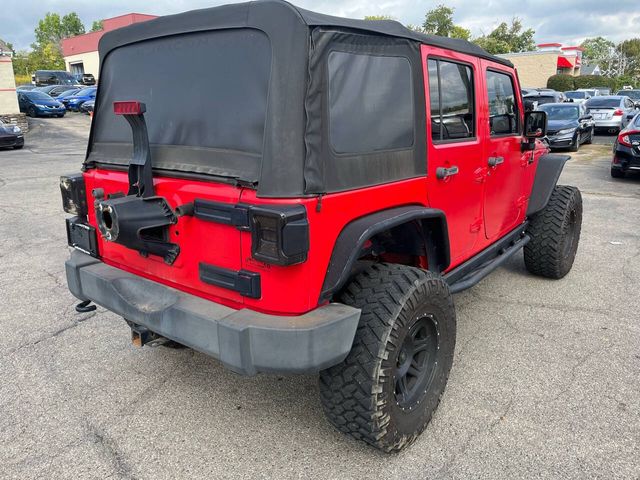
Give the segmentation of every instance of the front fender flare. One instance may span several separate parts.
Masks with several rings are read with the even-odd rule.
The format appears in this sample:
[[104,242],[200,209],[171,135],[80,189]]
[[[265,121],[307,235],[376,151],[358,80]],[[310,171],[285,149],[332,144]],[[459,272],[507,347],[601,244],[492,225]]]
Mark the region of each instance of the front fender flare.
[[526,214],[528,218],[541,211],[547,204],[556,185],[565,164],[571,157],[567,155],[552,155],[548,154],[540,157],[530,197]]
[[359,218],[346,225],[341,232],[336,240],[320,296],[320,302],[328,299],[345,285],[355,263],[358,259],[367,240],[380,233],[409,222],[420,222],[423,235],[423,240],[430,270],[440,273],[448,268],[450,261],[449,241],[446,217],[442,210],[415,205],[410,205],[375,212]]

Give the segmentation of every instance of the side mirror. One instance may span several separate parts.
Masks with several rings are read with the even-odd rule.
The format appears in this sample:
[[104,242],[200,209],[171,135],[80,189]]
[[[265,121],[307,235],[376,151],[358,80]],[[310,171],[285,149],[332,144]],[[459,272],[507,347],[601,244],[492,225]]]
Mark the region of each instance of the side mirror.
[[547,133],[547,113],[540,111],[531,111],[525,113],[524,122],[524,137],[528,139],[533,139],[545,137]]

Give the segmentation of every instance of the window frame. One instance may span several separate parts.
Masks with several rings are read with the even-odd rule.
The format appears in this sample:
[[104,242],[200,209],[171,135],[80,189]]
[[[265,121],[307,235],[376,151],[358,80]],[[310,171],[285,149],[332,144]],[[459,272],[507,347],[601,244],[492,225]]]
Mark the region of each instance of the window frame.
[[[416,115],[416,100],[413,70],[411,59],[406,55],[394,55],[378,53],[372,53],[367,51],[357,52],[348,49],[344,49],[333,47],[328,52],[324,63],[324,67],[327,84],[327,89],[324,100],[327,102],[326,111],[326,142],[330,152],[335,158],[350,158],[354,157],[414,150],[416,146],[417,136],[417,132],[415,119]],[[397,148],[387,148],[379,150],[370,150],[355,152],[338,152],[334,146],[331,134],[332,120],[330,104],[330,91],[329,86],[331,78],[331,73],[329,67],[329,59],[333,53],[342,53],[346,54],[373,57],[401,58],[405,60],[409,68],[410,78],[410,89],[412,100],[411,104],[412,108],[411,124],[412,126],[412,141],[411,145]]]
[[431,127],[431,106],[432,102],[431,95],[431,86],[429,82],[429,61],[433,60],[437,62],[438,94],[439,118],[442,123],[442,91],[440,87],[440,62],[442,61],[467,67],[471,69],[471,88],[472,98],[471,111],[473,115],[473,136],[457,139],[442,139],[442,125],[440,129],[440,139],[436,140],[433,139],[433,133],[427,136],[428,141],[435,145],[472,142],[478,140],[478,123],[476,85],[476,72],[475,65],[471,63],[436,54],[430,54],[426,56],[426,70],[427,74],[425,78],[429,92],[429,102],[426,111],[428,116],[426,120],[429,130]]
[[[515,106],[517,110],[516,112],[517,128],[515,133],[491,134],[490,121],[490,114],[487,117],[489,132],[489,138],[501,138],[515,136],[522,136],[523,122],[521,116],[521,108],[518,99],[519,93],[516,89],[516,84],[515,79],[512,73],[497,68],[487,67],[485,71],[485,89],[487,96],[487,107],[489,103],[489,95],[487,75],[490,72],[504,75],[510,78],[514,96]],[[490,113],[488,110],[487,113]]]

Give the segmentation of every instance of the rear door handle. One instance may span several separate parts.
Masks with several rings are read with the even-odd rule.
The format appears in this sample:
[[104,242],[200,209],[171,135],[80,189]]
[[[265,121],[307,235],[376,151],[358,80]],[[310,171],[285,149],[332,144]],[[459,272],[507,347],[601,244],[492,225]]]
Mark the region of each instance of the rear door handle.
[[436,170],[436,175],[437,179],[442,180],[446,179],[447,178],[458,174],[459,173],[459,169],[457,166],[453,166],[448,168],[442,167],[438,167]]
[[504,157],[489,157],[488,161],[488,165],[491,167],[495,167],[499,165],[504,163]]

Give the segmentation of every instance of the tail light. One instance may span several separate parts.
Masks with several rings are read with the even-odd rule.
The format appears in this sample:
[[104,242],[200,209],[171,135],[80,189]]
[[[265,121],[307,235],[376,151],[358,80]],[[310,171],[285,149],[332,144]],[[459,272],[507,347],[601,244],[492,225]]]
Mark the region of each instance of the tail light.
[[630,135],[636,135],[640,134],[640,131],[626,131],[628,132],[623,132],[619,134],[618,139],[618,143],[625,146],[629,147],[633,147],[632,142],[630,138]]
[[252,236],[252,257],[266,263],[284,266],[299,264],[306,261],[309,248],[309,226],[306,214],[306,209],[300,205],[286,207],[252,206],[249,211]]
[[613,114],[613,116],[622,116],[624,112],[620,109],[616,109]]
[[70,214],[80,217],[86,217],[88,211],[87,207],[86,190],[83,175],[80,173],[60,177],[60,186],[64,211]]

